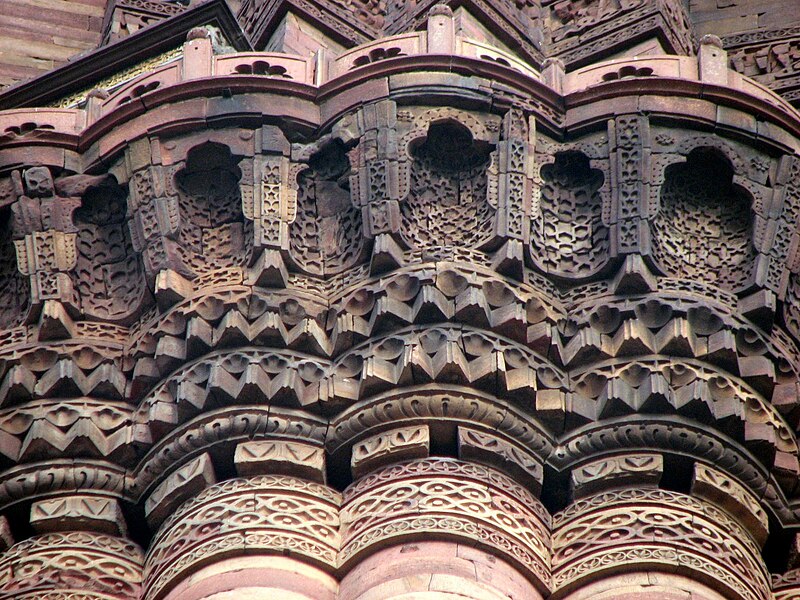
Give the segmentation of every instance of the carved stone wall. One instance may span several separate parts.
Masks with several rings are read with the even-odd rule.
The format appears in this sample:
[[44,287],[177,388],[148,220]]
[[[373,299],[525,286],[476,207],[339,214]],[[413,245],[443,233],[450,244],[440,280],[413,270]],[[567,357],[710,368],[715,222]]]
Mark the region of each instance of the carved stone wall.
[[752,240],[752,199],[745,189],[732,183],[732,169],[725,158],[711,151],[700,148],[690,153],[684,165],[670,165],[665,171],[658,212],[653,222],[654,257],[668,274],[673,276],[690,279],[704,278],[726,289],[736,290],[749,280],[755,253]]
[[[243,2],[246,31],[261,38],[288,12],[342,42],[335,55],[300,56],[271,52],[218,53],[207,29],[192,30],[179,56],[113,91],[90,93],[84,108],[0,110],[0,240],[0,599],[221,600],[234,596],[342,600],[441,598],[773,600],[799,595],[800,459],[800,117],[786,101],[727,67],[729,58],[718,39],[704,38],[695,57],[663,52],[691,46],[683,5],[675,2],[462,2],[456,12],[433,3],[317,2]],[[531,23],[545,23],[543,38],[513,46]],[[624,51],[655,40],[662,53],[625,58]]]

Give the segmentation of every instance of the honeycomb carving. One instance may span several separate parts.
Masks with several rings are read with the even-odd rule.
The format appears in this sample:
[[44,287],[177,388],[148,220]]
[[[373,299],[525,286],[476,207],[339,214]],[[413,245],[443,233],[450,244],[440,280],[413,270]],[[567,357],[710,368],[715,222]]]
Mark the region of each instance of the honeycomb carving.
[[243,217],[239,184],[241,172],[228,148],[218,144],[208,143],[191,150],[184,168],[177,173],[175,178],[179,201],[180,221],[179,241],[185,263],[196,274],[204,274],[223,268],[245,265],[252,250],[252,223]]
[[0,328],[10,328],[20,324],[24,317],[30,302],[30,287],[29,280],[18,269],[14,244],[12,239],[13,229],[13,222],[11,210],[1,210],[0,215]]
[[293,258],[307,271],[315,275],[333,274],[353,265],[362,253],[363,244],[361,212],[352,204],[349,186],[350,164],[344,147],[339,141],[327,146],[311,158],[308,169],[302,171],[298,177],[297,217],[291,227],[290,243]]
[[743,286],[749,279],[755,251],[751,241],[752,222],[751,199],[747,191],[733,183],[733,170],[729,161],[711,149],[702,148],[692,151],[685,163],[670,165],[665,171],[665,181],[660,194],[660,207],[653,224],[653,252],[658,263],[667,274],[674,277],[711,281],[726,289],[734,290]]
[[141,303],[142,294],[146,287],[142,262],[132,246],[127,216],[127,203],[124,191],[116,186],[104,186],[87,191],[81,206],[74,214],[74,220],[77,230],[77,262],[73,277],[75,287],[79,294],[82,309],[87,313],[101,318],[112,319],[124,318]]
[[554,163],[544,165],[541,170],[542,184],[539,216],[531,220],[531,242],[534,259],[542,269],[551,273],[564,276],[585,276],[593,274],[605,264],[608,258],[609,246],[608,230],[602,222],[602,199],[599,191],[604,182],[604,175],[600,170],[591,168],[588,157],[578,152],[557,153]]
[[487,198],[488,180],[487,173],[490,162],[491,145],[474,141],[466,128],[453,121],[431,124],[427,137],[410,150],[413,158],[410,176],[411,186],[407,201],[401,204],[402,231],[406,242],[413,247],[424,250],[444,246],[477,247],[491,239],[495,212]]

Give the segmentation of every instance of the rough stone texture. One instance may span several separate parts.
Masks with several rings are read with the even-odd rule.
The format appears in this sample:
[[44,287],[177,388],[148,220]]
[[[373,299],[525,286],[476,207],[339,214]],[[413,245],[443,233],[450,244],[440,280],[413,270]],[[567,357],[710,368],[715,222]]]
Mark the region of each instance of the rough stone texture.
[[0,42],[0,87],[34,77],[61,65],[77,54],[94,48],[100,43],[102,23],[107,0],[4,0],[0,24],[2,35]]
[[[0,111],[0,600],[465,599],[786,600],[800,596],[800,447],[800,116],[787,100],[742,74],[736,47],[722,30],[697,40],[682,2],[544,0],[456,3],[298,0],[250,1],[237,6],[241,26],[257,49],[235,53],[206,27],[180,29],[210,3],[178,8],[149,29],[187,37],[176,55],[127,72],[127,50],[142,56],[134,26],[95,56],[116,56],[123,74],[108,91],[86,69],[91,53],[57,74],[81,72],[62,105]],[[744,3],[691,3],[696,25],[714,10],[748,20]],[[128,10],[156,10],[125,0],[115,4],[109,28]]]

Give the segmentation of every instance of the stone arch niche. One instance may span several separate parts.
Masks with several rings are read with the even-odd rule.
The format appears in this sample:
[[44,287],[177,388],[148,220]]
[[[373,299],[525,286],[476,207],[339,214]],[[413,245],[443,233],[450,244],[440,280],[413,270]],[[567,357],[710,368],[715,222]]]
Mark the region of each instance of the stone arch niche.
[[7,329],[21,324],[25,319],[30,303],[30,285],[29,278],[23,275],[18,269],[15,248],[13,240],[13,217],[10,208],[2,208],[0,212],[0,329]]
[[103,319],[122,320],[133,317],[146,299],[147,287],[141,258],[133,249],[128,221],[128,207],[125,189],[113,183],[89,189],[84,195],[80,207],[72,214],[77,233],[77,250],[76,267],[71,274],[75,288],[79,294],[81,310],[89,315]]
[[470,129],[452,118],[430,122],[426,136],[412,141],[407,148],[410,155],[409,191],[405,201],[400,206],[403,239],[408,245],[419,250],[433,250],[439,247],[477,248],[492,239],[495,210],[488,201],[489,171],[493,146],[485,141],[475,139]]
[[533,259],[542,270],[554,275],[573,278],[593,275],[605,265],[609,256],[609,240],[608,229],[602,221],[603,202],[600,191],[605,181],[602,171],[591,167],[589,158],[580,151],[557,152],[554,162],[543,165],[540,172],[542,183],[539,210],[531,219],[531,246]]
[[179,246],[184,263],[196,276],[220,269],[247,264],[252,253],[252,222],[244,218],[239,184],[242,174],[237,161],[227,146],[212,142],[208,142],[190,149],[184,167],[176,173],[175,180],[180,216]]
[[660,206],[651,226],[653,255],[660,268],[669,276],[687,279],[699,279],[729,290],[736,290],[746,285],[750,279],[756,252],[752,242],[752,198],[746,190],[733,182],[734,170],[730,160],[714,148],[702,147],[691,150],[685,162],[667,166],[660,194]]
[[349,182],[351,166],[344,143],[335,139],[310,157],[307,168],[300,171],[297,178],[298,192],[296,217],[290,228],[290,245],[292,257],[303,270],[315,275],[327,275],[337,273],[355,264],[363,254],[364,243],[361,211],[352,203]]

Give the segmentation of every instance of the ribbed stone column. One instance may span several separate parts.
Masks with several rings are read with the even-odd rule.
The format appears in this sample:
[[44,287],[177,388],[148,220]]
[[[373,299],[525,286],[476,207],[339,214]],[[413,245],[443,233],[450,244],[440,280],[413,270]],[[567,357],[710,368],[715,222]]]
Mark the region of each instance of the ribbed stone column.
[[253,477],[234,479],[211,486],[184,504],[164,522],[153,540],[145,562],[144,579],[146,600],[208,598],[258,598],[326,599],[335,597],[336,581],[325,573],[334,571],[339,540],[339,494],[324,485],[281,475],[261,475]]
[[463,600],[467,599],[484,600],[503,600],[512,599],[540,600],[542,596],[533,584],[517,569],[504,560],[487,551],[462,543],[447,541],[422,541],[393,546],[382,550],[358,563],[342,580],[339,600],[383,600],[420,599]]
[[165,600],[273,600],[277,598],[284,600],[337,600],[338,582],[329,573],[296,559],[279,556],[242,556],[229,559],[225,559],[203,568],[184,579],[165,596]]
[[340,600],[373,600],[388,598],[508,598],[513,589],[523,598],[540,598],[538,591],[546,589],[549,581],[549,516],[539,501],[524,488],[500,472],[488,467],[451,459],[431,458],[412,461],[383,468],[358,480],[345,491],[341,514],[342,532],[340,567],[347,573],[342,580]]

